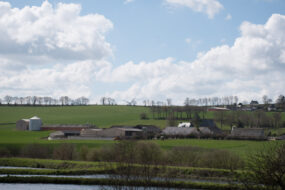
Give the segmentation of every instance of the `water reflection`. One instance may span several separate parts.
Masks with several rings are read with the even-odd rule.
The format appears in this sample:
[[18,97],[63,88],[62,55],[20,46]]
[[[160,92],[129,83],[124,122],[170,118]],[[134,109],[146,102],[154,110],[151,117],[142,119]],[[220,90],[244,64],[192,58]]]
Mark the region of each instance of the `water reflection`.
[[[70,185],[62,184],[64,185],[58,184],[14,184],[4,183],[0,183],[0,189],[7,190],[13,190],[17,189],[26,190],[163,190],[166,188],[143,187],[116,187],[107,186],[87,185]],[[176,190],[173,188],[167,188],[169,190]]]

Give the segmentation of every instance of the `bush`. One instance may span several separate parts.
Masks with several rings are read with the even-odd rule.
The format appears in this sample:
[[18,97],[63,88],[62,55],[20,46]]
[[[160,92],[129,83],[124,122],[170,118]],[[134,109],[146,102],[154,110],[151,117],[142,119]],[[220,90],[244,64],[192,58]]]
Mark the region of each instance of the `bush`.
[[140,114],[140,119],[143,120],[144,120],[148,119],[147,114],[143,112],[143,113]]
[[64,143],[66,144],[61,144],[60,146],[55,148],[53,152],[53,157],[54,159],[67,160],[72,160],[76,158],[75,146],[72,144]]
[[100,150],[96,148],[93,148],[89,150],[87,156],[87,160],[90,161],[101,161],[102,154]]
[[47,146],[34,143],[35,144],[30,144],[23,147],[21,151],[21,155],[24,157],[33,158],[49,158],[50,156],[51,151]]
[[80,149],[79,153],[80,159],[81,160],[87,161],[89,159],[87,159],[89,151],[89,148],[86,146],[82,146]]
[[271,147],[265,147],[261,150],[250,155],[247,163],[247,167],[245,171],[251,171],[249,172],[244,172],[240,177],[241,181],[245,184],[247,188],[251,189],[250,188],[255,185],[259,186],[266,187],[266,189],[280,189],[285,190],[285,156],[284,158],[285,152],[285,144],[276,143],[274,147],[270,146]]
[[10,157],[11,155],[10,151],[6,148],[4,147],[0,147],[0,157]]
[[220,168],[233,170],[238,169],[243,167],[243,163],[239,156],[236,155],[228,151],[224,150],[213,150],[215,151],[208,152],[204,152],[204,153],[200,155],[199,165],[200,167],[215,168]]
[[196,147],[192,147],[188,146],[189,147],[174,147],[168,154],[169,159],[169,163],[172,165],[181,166],[198,167],[209,168],[220,168],[233,170],[244,167],[243,166],[243,162],[240,158],[240,157],[228,151],[224,150],[214,150]]

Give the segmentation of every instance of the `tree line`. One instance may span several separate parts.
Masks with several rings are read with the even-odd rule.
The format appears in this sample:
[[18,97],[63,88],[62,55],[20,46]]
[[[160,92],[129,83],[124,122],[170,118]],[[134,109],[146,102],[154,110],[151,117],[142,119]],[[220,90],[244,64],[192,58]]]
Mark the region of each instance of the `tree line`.
[[34,106],[39,105],[39,106],[43,105],[48,106],[60,105],[64,106],[69,105],[86,105],[89,103],[89,99],[83,96],[75,99],[73,99],[67,96],[62,96],[58,98],[55,98],[47,96],[41,97],[43,96],[31,96],[21,97],[15,96],[15,97],[8,95],[6,95],[2,100],[0,97],[0,106],[1,104],[12,105],[30,105]]

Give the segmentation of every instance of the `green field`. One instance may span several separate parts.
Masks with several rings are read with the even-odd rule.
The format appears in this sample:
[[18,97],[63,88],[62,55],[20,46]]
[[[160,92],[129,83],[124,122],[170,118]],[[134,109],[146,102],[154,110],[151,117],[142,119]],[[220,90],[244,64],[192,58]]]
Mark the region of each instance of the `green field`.
[[17,120],[25,118],[30,118],[34,116],[37,116],[41,118],[44,124],[91,124],[95,125],[100,128],[105,127],[109,127],[112,125],[126,125],[149,124],[153,124],[161,127],[165,127],[165,121],[161,120],[140,120],[139,114],[145,112],[150,116],[149,109],[145,107],[135,106],[74,106],[70,106],[40,107],[34,107],[32,106],[28,107],[0,106],[0,123],[15,123]]
[[[99,127],[109,127],[112,125],[126,125],[149,124],[153,124],[161,127],[161,128],[165,127],[165,121],[161,120],[140,120],[139,114],[145,111],[150,117],[149,109],[144,107],[118,106],[77,106],[55,107],[28,107],[0,106],[0,123],[13,123],[22,118],[29,118],[35,115],[41,118],[44,124],[94,124]],[[115,143],[115,141],[101,140],[63,140],[49,141],[45,138],[51,133],[48,131],[17,131],[15,128],[15,124],[11,124],[7,125],[0,125],[0,147],[10,146],[21,147],[27,144],[35,143],[52,145],[60,144],[66,142],[77,144],[77,147],[84,145],[91,147],[100,147]],[[263,147],[270,142],[248,141],[220,140],[181,139],[177,140],[153,140],[165,149],[170,149],[177,146],[194,146],[206,148],[222,149],[229,150],[243,156],[255,150],[263,148]]]

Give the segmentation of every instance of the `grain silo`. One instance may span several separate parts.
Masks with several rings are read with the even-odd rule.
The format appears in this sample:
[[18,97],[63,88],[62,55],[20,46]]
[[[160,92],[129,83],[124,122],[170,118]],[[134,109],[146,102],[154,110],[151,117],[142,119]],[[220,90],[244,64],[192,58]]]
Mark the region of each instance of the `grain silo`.
[[42,123],[41,119],[36,116],[35,116],[31,118],[30,119],[29,126],[29,130],[32,131],[37,131],[41,130],[41,127]]

